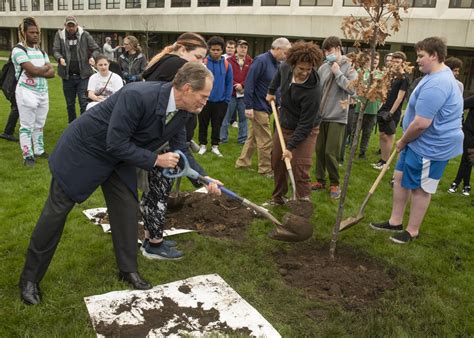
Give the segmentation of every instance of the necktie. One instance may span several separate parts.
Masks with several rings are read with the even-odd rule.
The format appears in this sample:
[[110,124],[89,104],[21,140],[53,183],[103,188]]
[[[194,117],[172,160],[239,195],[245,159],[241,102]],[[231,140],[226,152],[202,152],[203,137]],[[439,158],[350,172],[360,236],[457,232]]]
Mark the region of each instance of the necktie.
[[165,124],[167,125],[173,118],[178,112],[177,110],[175,111],[174,111],[167,113],[166,118]]

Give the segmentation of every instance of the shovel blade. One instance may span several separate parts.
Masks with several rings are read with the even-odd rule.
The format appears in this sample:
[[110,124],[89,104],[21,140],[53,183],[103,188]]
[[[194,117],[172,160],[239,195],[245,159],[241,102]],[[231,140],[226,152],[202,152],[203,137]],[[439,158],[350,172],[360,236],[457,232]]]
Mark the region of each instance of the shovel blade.
[[304,241],[312,237],[313,231],[313,226],[310,221],[306,218],[289,213],[284,215],[282,225],[274,228],[268,235],[271,239],[290,242],[299,242]]
[[344,220],[340,223],[339,231],[344,231],[360,222],[363,218],[364,216],[361,214],[359,214],[354,217],[350,217]]

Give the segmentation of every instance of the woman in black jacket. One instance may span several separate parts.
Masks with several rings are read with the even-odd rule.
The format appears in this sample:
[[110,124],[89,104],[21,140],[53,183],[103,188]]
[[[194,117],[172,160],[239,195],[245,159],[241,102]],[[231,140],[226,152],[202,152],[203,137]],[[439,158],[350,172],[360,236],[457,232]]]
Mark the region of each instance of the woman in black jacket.
[[140,46],[137,38],[133,36],[125,36],[123,43],[125,52],[118,58],[118,63],[122,72],[122,76],[125,82],[127,83],[139,81],[142,81],[142,74],[146,67],[148,63],[146,57],[142,54],[142,50]]
[[272,157],[272,168],[274,172],[274,180],[275,186],[272,196],[272,204],[285,204],[285,196],[288,190],[288,179],[286,167],[284,163],[285,157],[290,159],[296,182],[296,196],[298,200],[310,200],[311,190],[309,173],[321,119],[319,108],[321,97],[321,87],[319,77],[316,69],[322,64],[323,52],[314,43],[297,42],[288,50],[286,63],[282,64],[269,86],[267,101],[275,100],[275,93],[279,87],[281,91],[281,101],[280,118],[283,135],[287,150],[283,154],[278,134],[274,133]]

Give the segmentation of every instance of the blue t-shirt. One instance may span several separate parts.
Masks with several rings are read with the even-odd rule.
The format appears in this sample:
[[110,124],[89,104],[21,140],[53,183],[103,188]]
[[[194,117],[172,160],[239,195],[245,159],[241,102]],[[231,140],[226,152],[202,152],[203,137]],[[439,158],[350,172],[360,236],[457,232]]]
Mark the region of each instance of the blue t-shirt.
[[447,67],[435,73],[425,75],[415,89],[410,98],[403,122],[403,130],[405,131],[414,119],[416,115],[432,120],[432,124],[416,139],[407,145],[417,154],[429,160],[444,161],[448,160],[462,154],[463,150],[462,114],[463,112],[463,99],[457,83],[450,69]]

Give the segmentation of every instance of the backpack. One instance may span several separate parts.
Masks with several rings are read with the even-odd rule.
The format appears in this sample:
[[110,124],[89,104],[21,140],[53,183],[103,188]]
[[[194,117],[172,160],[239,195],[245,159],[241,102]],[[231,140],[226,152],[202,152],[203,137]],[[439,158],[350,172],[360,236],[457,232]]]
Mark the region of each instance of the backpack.
[[[229,64],[226,58],[224,58],[224,62],[226,73],[226,75],[229,67]],[[208,62],[208,58],[207,57],[203,59],[203,64],[207,66]]]
[[[2,68],[0,78],[0,88],[3,92],[7,100],[11,102],[15,99],[15,92],[18,81],[15,76],[15,67],[12,60],[12,56],[11,53],[7,62]],[[26,48],[20,44],[18,44],[13,48],[18,48],[22,50],[26,53],[28,53]],[[21,68],[18,78],[20,77],[23,71],[23,68]],[[44,56],[46,54],[41,50]]]

